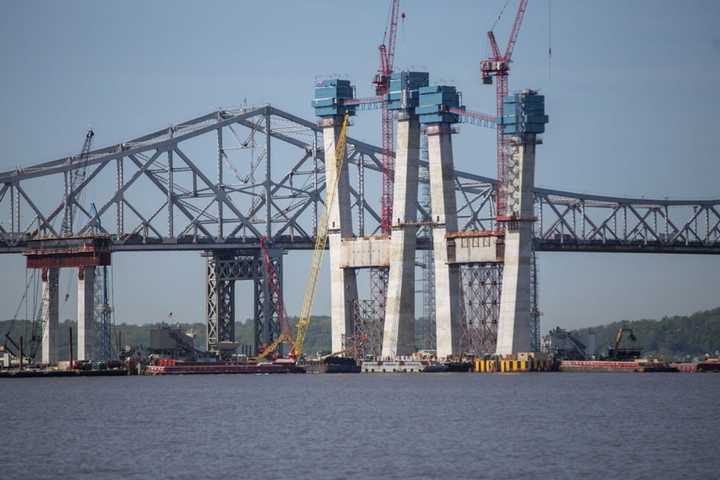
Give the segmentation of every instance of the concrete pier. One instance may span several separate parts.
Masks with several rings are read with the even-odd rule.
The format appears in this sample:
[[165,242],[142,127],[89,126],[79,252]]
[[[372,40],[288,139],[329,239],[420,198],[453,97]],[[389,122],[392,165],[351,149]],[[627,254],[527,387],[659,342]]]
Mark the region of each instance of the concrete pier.
[[[343,350],[345,337],[353,334],[354,320],[353,305],[357,302],[358,294],[355,270],[344,261],[342,253],[343,239],[351,240],[353,235],[352,226],[350,188],[348,166],[345,160],[345,151],[342,152],[342,167],[338,170],[338,158],[336,158],[336,145],[341,127],[342,117],[338,115],[322,119],[325,159],[326,185],[333,185],[337,180],[337,189],[334,197],[328,206],[328,239],[330,256],[331,296],[331,337],[332,351],[337,352]],[[326,195],[330,192],[327,188]]]
[[507,170],[505,182],[506,194],[506,211],[501,213],[500,219],[505,225],[504,269],[503,274],[496,354],[506,355],[532,351],[531,330],[532,286],[531,269],[533,241],[533,224],[535,220],[534,199],[535,153],[538,142],[537,134],[543,133],[548,119],[544,110],[544,97],[531,90],[527,90],[505,97],[504,102],[504,110],[506,114],[503,125],[506,143],[511,150],[507,160]]
[[531,262],[533,234],[534,202],[533,194],[535,162],[535,140],[533,134],[532,139],[527,139],[525,144],[516,139],[511,140],[512,152],[508,160],[509,177],[513,179],[508,185],[508,208],[514,213],[518,220],[509,222],[505,237],[505,247],[503,281],[498,329],[497,354],[504,355],[531,351],[530,325],[531,315],[530,306],[531,290]]
[[461,305],[460,298],[462,285],[459,265],[448,263],[448,233],[456,232],[458,228],[457,221],[454,176],[454,167],[452,145],[452,127],[448,122],[429,125],[426,129],[428,144],[428,153],[433,229],[433,241],[435,274],[436,334],[436,352],[439,359],[459,353],[461,329]]
[[416,115],[402,114],[398,122],[397,131],[397,145],[395,167],[392,232],[389,244],[389,254],[390,264],[382,350],[382,358],[393,358],[399,355],[409,355],[415,351],[415,265],[416,225],[418,182],[418,166],[420,143],[420,125]]
[[42,321],[43,325],[41,349],[41,362],[44,364],[54,364],[58,362],[57,353],[57,343],[59,312],[59,268],[44,268],[42,271]]
[[77,361],[90,360],[94,360],[96,340],[97,336],[95,326],[95,267],[82,267],[78,269],[77,312]]

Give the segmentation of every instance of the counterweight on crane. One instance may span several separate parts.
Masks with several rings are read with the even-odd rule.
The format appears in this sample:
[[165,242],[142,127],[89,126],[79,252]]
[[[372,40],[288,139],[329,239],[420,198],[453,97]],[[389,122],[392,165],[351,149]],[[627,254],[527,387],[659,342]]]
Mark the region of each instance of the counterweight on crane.
[[498,220],[510,220],[507,208],[507,155],[505,151],[505,144],[502,125],[503,111],[503,99],[508,93],[508,80],[512,55],[527,6],[528,0],[520,0],[508,42],[504,53],[500,52],[493,30],[487,32],[491,50],[491,57],[481,61],[480,67],[483,84],[491,84],[494,76],[496,80],[496,105],[497,111],[496,118],[499,119],[497,126],[497,175],[498,183],[496,203],[496,214]]
[[[393,194],[393,159],[392,155],[393,145],[393,132],[392,113],[385,104],[381,107],[382,137],[382,174],[381,215],[381,230],[383,234],[389,235],[391,227]],[[393,70],[399,12],[399,0],[392,0],[388,24],[384,33],[383,42],[379,47],[380,66],[373,80],[376,95],[383,96],[388,93],[390,80]],[[406,15],[402,14],[402,19]]]

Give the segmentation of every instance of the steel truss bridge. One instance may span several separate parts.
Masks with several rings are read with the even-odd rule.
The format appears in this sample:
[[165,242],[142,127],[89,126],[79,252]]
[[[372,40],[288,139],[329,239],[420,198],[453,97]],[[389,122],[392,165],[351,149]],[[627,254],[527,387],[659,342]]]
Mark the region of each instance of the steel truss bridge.
[[[87,155],[68,157],[0,173],[0,253],[16,254],[39,248],[61,250],[68,237],[101,237],[109,241],[110,252],[143,251],[202,251],[211,257],[208,262],[208,298],[208,318],[215,318],[208,330],[219,341],[233,339],[231,285],[236,280],[258,278],[263,270],[248,263],[252,257],[257,264],[260,237],[267,237],[277,262],[283,250],[308,250],[314,247],[314,235],[324,204],[324,160],[321,131],[316,123],[267,105],[221,110],[118,144],[90,151]],[[535,187],[535,251],[547,251],[720,254],[720,200],[646,199],[592,195]],[[379,194],[382,148],[348,137],[348,153],[356,235],[365,236],[380,235]],[[456,170],[458,217],[462,230],[495,229],[495,179]],[[266,284],[256,282],[256,344],[273,337],[278,329],[262,319],[274,315]],[[432,222],[427,201],[419,201],[418,250],[432,249],[428,229]],[[427,184],[427,162],[421,161],[420,181]],[[71,235],[61,229],[62,223],[73,226]],[[80,171],[80,183],[71,180]]]

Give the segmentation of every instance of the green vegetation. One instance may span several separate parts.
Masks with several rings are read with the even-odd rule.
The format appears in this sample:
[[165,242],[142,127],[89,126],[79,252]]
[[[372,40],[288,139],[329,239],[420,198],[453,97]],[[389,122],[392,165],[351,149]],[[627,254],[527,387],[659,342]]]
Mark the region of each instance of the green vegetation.
[[[607,346],[613,343],[617,330],[622,326],[632,328],[637,338],[637,343],[643,347],[645,354],[662,356],[668,359],[686,359],[720,352],[720,307],[712,310],[695,313],[689,316],[666,317],[660,320],[642,320],[617,322],[606,325],[575,330],[573,333],[581,337],[591,334],[595,335],[597,349],[595,353],[604,354],[607,350]],[[329,352],[331,347],[330,332],[330,318],[326,316],[319,316],[312,319],[305,341],[305,351],[309,353],[322,352]],[[116,330],[121,337],[123,344],[140,345],[149,346],[150,330],[158,324],[132,325],[123,323],[118,325]],[[19,320],[12,324],[11,335],[17,343],[22,334],[25,338],[26,350],[30,347],[30,321]],[[249,345],[253,344],[253,326],[250,320],[236,324],[236,338],[239,343]],[[68,358],[67,340],[69,327],[75,328],[75,322],[67,320],[61,322],[58,343],[60,358]],[[206,327],[204,323],[180,324],[183,329],[193,330],[196,336],[196,346],[203,350],[206,343]],[[423,319],[419,319],[416,326],[416,335],[418,347],[423,347],[423,333],[427,327]],[[0,321],[0,335],[4,335],[11,325],[12,321]],[[294,325],[297,319],[291,317],[290,322]]]
[[689,359],[703,356],[707,354],[715,355],[720,349],[720,307],[712,310],[698,312],[688,316],[681,316],[665,317],[660,320],[643,320],[616,322],[608,325],[579,329],[572,332],[581,338],[589,334],[595,334],[597,351],[595,353],[603,354],[607,352],[607,347],[613,343],[619,327],[630,327],[636,336],[638,345],[642,346],[644,354],[661,356],[667,359]]
[[[305,339],[305,352],[330,352],[330,318],[326,316],[313,317]],[[150,330],[160,324],[150,324],[138,325],[121,323],[116,326],[114,337],[115,343],[119,334],[122,345],[137,345],[148,346],[150,342]],[[14,322],[7,320],[0,323],[0,345],[4,344],[4,335],[8,331],[15,342],[20,343],[20,336],[24,337],[24,347],[29,353],[31,340],[31,321],[19,320]],[[76,327],[76,321],[65,320],[60,323],[57,342],[59,359],[69,359],[68,339],[69,335],[69,328],[73,328],[73,349],[77,352]],[[236,323],[236,339],[240,344],[253,345],[253,325],[251,319]],[[195,335],[195,344],[197,348],[204,349],[207,341],[206,325],[203,323],[179,324],[183,330],[192,330]],[[294,325],[297,319],[291,317],[290,322]]]

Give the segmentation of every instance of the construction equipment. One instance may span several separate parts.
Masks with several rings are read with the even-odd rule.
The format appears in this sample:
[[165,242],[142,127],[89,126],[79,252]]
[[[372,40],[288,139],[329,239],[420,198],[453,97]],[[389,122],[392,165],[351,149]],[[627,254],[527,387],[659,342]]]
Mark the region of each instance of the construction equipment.
[[640,357],[642,353],[642,348],[636,346],[624,347],[620,346],[624,337],[628,337],[631,342],[636,342],[637,339],[632,329],[625,327],[620,327],[617,332],[613,346],[608,349],[608,359],[620,361],[627,360],[634,360]]
[[270,345],[266,346],[257,358],[263,359],[276,351],[283,342],[287,342],[291,349],[295,342],[292,335],[292,332],[285,316],[285,310],[279,278],[277,271],[270,257],[266,237],[260,237],[260,245],[263,257],[263,263],[265,270],[267,280],[269,284],[269,289],[272,303],[276,305],[278,318],[281,329],[281,333]]
[[480,63],[482,84],[492,84],[494,76],[496,80],[497,133],[497,178],[498,182],[496,204],[496,216],[498,221],[512,220],[507,211],[507,155],[505,151],[505,145],[502,121],[503,117],[503,105],[504,97],[508,95],[508,80],[512,55],[527,6],[528,0],[520,0],[510,36],[504,53],[500,52],[494,33],[492,29],[487,33],[491,50],[491,56]]
[[[387,104],[383,104],[381,108],[382,136],[382,175],[383,179],[381,199],[381,232],[385,235],[389,235],[391,229],[394,173],[392,152],[393,148],[393,133],[392,112],[387,108]],[[379,45],[380,66],[373,80],[376,95],[382,97],[389,92],[390,78],[393,72],[399,10],[399,0],[392,0],[389,18],[384,34],[383,43]],[[403,20],[406,15],[402,14]]]
[[77,168],[65,173],[65,178],[64,215],[62,225],[62,232],[64,236],[68,236],[72,235],[75,206],[77,202],[74,197],[76,188],[85,180],[87,162],[86,159],[91,149],[94,135],[94,131],[90,128],[86,134],[80,154],[70,161],[79,164]]
[[[310,269],[310,273],[306,287],[302,309],[296,327],[296,338],[291,353],[294,358],[301,358],[303,351],[304,340],[310,321],[311,311],[316,291],[320,268],[328,238],[328,225],[329,209],[337,193],[339,173],[333,183],[327,186],[326,208],[318,225],[314,250]],[[349,113],[345,112],[336,145],[335,156],[337,163],[337,171],[342,172],[349,119]]]
[[[112,307],[110,303],[109,292],[110,294],[109,276],[111,280],[110,270],[108,266],[96,267],[95,286],[95,311],[96,323],[98,327],[97,334],[98,345],[97,359],[107,362],[114,359],[112,340]],[[93,213],[96,220],[94,226],[97,234],[102,231],[101,217],[98,215],[98,211],[94,202],[91,203]]]
[[[283,332],[256,357],[263,360],[275,352],[281,344],[287,342],[290,347],[289,356],[298,360],[302,355],[304,340],[310,321],[311,311],[316,291],[320,268],[328,237],[328,222],[329,210],[337,191],[338,175],[332,184],[327,185],[326,209],[320,219],[317,230],[314,250],[301,313],[296,325],[296,335],[293,340],[291,330],[285,321],[284,306],[282,306],[282,299],[278,297],[279,316]],[[337,171],[342,171],[349,118],[349,113],[346,112],[343,118],[336,146]],[[265,240],[263,237],[261,244],[266,271],[271,287],[271,291],[278,295],[281,290],[276,272],[270,260]]]
[[578,339],[570,332],[558,327],[548,333],[550,351],[557,360],[586,360],[588,356],[586,345]]

